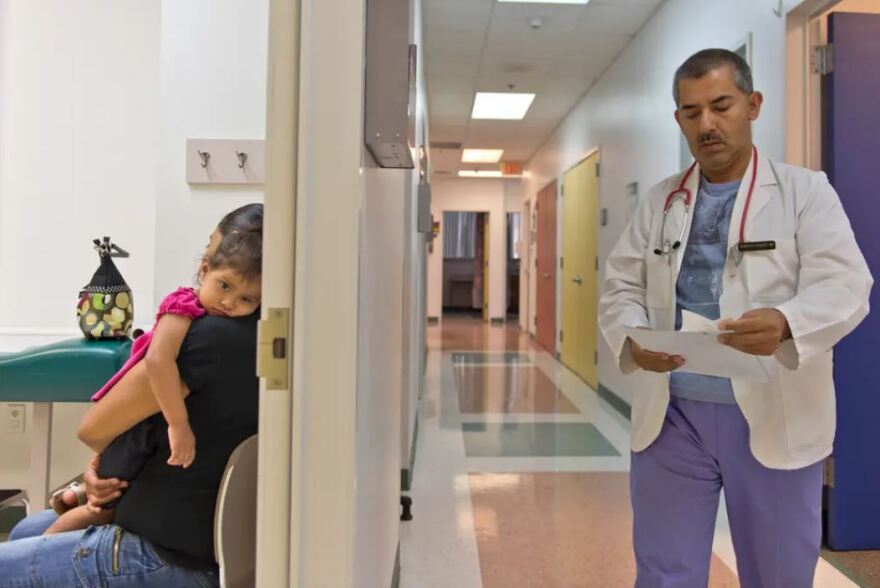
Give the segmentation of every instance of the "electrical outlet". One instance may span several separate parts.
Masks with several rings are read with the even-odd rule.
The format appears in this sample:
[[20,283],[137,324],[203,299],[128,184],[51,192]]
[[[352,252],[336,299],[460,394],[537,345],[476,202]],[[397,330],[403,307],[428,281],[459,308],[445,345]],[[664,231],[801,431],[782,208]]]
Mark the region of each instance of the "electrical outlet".
[[9,432],[15,434],[25,434],[26,409],[24,404],[8,404],[6,407],[6,419]]

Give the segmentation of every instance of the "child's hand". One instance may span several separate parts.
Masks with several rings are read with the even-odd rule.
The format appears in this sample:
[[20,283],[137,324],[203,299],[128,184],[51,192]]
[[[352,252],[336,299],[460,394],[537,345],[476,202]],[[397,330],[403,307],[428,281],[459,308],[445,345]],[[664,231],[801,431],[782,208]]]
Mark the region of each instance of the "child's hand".
[[167,463],[174,466],[180,466],[187,468],[191,465],[195,457],[195,437],[188,423],[181,425],[173,426],[169,425],[168,430],[168,435],[171,453]]

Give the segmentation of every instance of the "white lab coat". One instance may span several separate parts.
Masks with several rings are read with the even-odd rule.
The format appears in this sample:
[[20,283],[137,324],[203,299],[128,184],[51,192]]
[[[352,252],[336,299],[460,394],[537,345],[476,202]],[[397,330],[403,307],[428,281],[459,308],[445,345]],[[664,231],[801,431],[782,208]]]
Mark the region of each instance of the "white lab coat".
[[[824,174],[759,158],[756,181],[745,229],[745,241],[776,241],[776,250],[745,253],[737,266],[732,248],[739,240],[740,223],[752,172],[751,164],[743,179],[731,218],[720,308],[721,318],[737,318],[750,309],[777,308],[786,316],[793,336],[772,357],[763,359],[778,375],[765,383],[732,379],[734,396],[750,427],[750,448],[759,462],[773,469],[795,469],[815,463],[830,454],[835,432],[835,395],[832,370],[832,348],[867,316],[872,278],[837,195]],[[672,257],[656,255],[665,198],[682,181],[680,173],[653,187],[639,205],[632,220],[608,258],[599,310],[599,325],[623,373],[632,373],[632,450],[644,451],[660,434],[670,397],[668,375],[639,370],[630,354],[624,327],[641,327],[666,330],[675,328],[675,285],[689,233],[691,214],[685,229],[685,240]],[[667,220],[666,234],[673,240],[679,235],[683,207],[678,202]],[[696,199],[700,175],[698,168],[688,180],[688,187]]]

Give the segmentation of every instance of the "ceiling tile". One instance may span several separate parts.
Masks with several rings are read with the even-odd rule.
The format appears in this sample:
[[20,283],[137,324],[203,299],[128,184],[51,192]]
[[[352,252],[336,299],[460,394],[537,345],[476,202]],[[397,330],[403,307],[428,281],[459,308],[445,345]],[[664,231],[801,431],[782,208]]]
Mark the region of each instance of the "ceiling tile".
[[[528,33],[544,35],[564,34],[574,31],[579,20],[585,12],[587,6],[579,5],[554,5],[498,3],[492,15],[491,23],[489,28],[490,32],[497,32],[523,34]],[[541,22],[537,29],[533,27],[532,23],[536,18]]]
[[[654,12],[662,0],[593,0],[586,6],[522,4],[500,4],[493,0],[425,0],[425,35],[424,52],[432,142],[462,142],[465,147],[505,149],[505,161],[526,161],[627,45],[634,34]],[[469,119],[475,91],[510,91],[535,92],[536,98],[523,121],[477,121]],[[453,172],[460,164],[460,151],[432,156]],[[534,28],[529,24],[532,17],[541,18],[540,27]]]
[[489,24],[489,20],[493,6],[492,2],[485,0],[447,0],[442,2],[432,1],[425,2],[425,28],[429,31],[445,30],[462,31],[485,31]]
[[465,56],[471,59],[481,53],[485,39],[485,30],[470,31],[450,30],[441,31],[429,30],[425,32],[424,47],[425,54],[434,58],[450,56]]
[[581,20],[576,30],[577,34],[595,33],[608,34],[625,34],[632,35],[641,27],[654,10],[654,6],[645,4],[623,5],[616,4],[608,5],[591,3],[587,5],[585,15]]

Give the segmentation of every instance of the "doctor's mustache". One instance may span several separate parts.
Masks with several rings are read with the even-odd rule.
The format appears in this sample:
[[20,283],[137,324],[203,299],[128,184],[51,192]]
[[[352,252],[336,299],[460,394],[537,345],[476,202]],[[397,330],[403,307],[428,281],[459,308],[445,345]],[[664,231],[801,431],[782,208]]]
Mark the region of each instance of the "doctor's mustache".
[[704,133],[699,135],[698,139],[700,144],[703,144],[709,142],[722,142],[723,138],[719,134],[712,132]]

